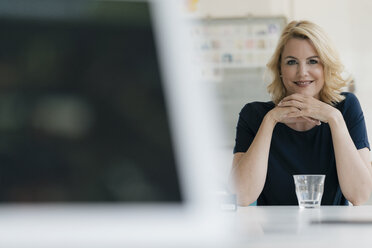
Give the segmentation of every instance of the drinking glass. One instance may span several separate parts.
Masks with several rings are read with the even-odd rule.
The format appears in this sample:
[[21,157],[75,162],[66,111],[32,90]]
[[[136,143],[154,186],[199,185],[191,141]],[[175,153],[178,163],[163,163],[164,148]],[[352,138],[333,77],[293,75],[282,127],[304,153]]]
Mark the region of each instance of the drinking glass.
[[294,179],[297,197],[300,208],[319,208],[321,201],[324,189],[325,175],[293,175]]

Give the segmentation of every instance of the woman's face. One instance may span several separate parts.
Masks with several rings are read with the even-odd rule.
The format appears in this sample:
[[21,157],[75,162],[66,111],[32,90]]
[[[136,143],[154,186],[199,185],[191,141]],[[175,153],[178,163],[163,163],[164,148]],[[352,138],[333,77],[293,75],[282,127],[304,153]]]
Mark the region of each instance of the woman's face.
[[284,47],[281,60],[281,74],[283,84],[287,91],[287,96],[296,93],[314,97],[319,99],[319,93],[324,85],[324,70],[319,57],[312,43],[307,39],[291,38]]

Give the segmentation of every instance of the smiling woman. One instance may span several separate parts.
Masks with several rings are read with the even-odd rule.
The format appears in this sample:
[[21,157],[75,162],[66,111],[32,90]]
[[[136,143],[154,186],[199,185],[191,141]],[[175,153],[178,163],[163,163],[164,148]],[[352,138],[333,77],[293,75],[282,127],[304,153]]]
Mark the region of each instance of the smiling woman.
[[255,102],[247,104],[241,111],[237,127],[233,164],[231,172],[231,186],[237,195],[240,205],[247,205],[257,200],[258,205],[297,205],[293,178],[294,174],[326,174],[324,193],[322,200],[322,205],[347,205],[349,201],[358,206],[367,201],[372,191],[372,169],[369,159],[370,148],[367,136],[364,118],[358,99],[352,93],[340,92],[348,81],[341,77],[343,67],[337,54],[323,30],[315,24],[307,21],[293,21],[284,29],[276,49],[268,66],[273,75],[273,80],[267,89],[272,96],[272,102]]

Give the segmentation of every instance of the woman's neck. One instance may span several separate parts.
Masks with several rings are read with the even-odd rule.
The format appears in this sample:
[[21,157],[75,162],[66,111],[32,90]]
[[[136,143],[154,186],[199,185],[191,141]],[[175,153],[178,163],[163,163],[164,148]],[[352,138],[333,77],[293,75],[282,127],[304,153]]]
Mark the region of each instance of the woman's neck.
[[316,124],[308,122],[297,122],[295,123],[286,123],[286,125],[292,129],[296,130],[297,131],[307,131],[315,127],[316,125]]

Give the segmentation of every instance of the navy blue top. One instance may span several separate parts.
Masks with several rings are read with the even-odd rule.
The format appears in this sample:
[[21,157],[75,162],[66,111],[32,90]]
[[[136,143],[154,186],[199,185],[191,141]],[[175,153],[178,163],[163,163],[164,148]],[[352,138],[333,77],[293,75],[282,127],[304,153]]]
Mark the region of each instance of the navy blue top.
[[[320,126],[316,126],[308,131],[298,131],[294,130],[282,123],[277,123],[273,131],[268,162],[268,170],[264,188],[257,201],[257,205],[298,205],[295,190],[293,175],[298,174],[326,174],[324,192],[321,203],[323,205],[347,205],[348,202],[341,192],[337,176],[335,158],[330,128],[328,124],[322,122]],[[234,149],[234,153],[241,152],[246,152],[254,138],[266,113],[275,107],[274,102],[252,102],[244,106],[240,113],[239,120],[237,126],[236,141]],[[350,93],[342,93],[346,99],[334,106],[341,111],[352,139],[357,149],[370,148],[367,135],[364,117],[358,100],[354,94]]]

